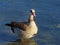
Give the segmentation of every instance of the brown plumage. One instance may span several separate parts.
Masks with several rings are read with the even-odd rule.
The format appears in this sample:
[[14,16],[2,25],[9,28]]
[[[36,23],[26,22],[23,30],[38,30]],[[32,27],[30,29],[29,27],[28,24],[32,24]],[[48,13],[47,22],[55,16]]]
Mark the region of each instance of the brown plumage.
[[6,24],[4,25],[10,26],[12,31],[14,32],[14,28],[18,28],[24,31],[25,31],[28,26],[27,22],[11,22],[10,24]]

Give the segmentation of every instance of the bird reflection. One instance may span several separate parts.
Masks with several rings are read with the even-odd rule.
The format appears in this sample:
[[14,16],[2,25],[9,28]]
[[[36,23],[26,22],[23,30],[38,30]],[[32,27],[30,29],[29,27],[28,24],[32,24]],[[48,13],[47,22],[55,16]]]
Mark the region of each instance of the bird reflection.
[[21,41],[19,38],[18,40],[11,42],[10,42],[6,45],[36,45],[38,44],[34,41],[36,40],[30,39],[25,39]]

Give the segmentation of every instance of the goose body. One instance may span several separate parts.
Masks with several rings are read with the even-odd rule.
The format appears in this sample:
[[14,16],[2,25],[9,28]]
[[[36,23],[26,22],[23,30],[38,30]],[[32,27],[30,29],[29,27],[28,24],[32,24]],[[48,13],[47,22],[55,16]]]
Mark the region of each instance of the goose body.
[[[33,9],[30,10],[30,15],[28,21],[26,22],[12,22],[9,24],[5,24],[8,26],[10,26],[13,33],[18,33],[16,34],[20,37],[18,38],[24,39],[28,39],[34,37],[35,33],[36,35],[38,31],[38,28],[34,20],[35,12],[35,10]],[[14,28],[19,28],[19,30],[15,30]]]
[[23,38],[29,38],[34,37],[35,33],[36,35],[38,30],[36,25],[34,21],[32,22],[31,22],[26,30],[26,31],[23,32]]

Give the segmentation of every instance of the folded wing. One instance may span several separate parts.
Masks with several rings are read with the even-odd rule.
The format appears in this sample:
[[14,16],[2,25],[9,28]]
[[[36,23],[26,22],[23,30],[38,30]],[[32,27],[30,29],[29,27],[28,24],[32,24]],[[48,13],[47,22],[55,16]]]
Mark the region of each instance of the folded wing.
[[27,22],[11,22],[10,24],[6,24],[4,25],[10,26],[12,31],[14,32],[14,28],[18,28],[24,31],[25,31],[28,26]]

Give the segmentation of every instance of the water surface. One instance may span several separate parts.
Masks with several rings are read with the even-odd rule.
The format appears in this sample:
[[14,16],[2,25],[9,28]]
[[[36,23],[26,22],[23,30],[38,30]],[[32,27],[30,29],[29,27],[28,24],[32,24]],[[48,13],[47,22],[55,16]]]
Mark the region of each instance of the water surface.
[[27,21],[27,20],[29,16],[29,11],[32,7],[33,8],[36,10],[36,14],[35,21],[39,29],[38,34],[33,38],[38,45],[59,45],[60,43],[60,0],[0,0],[0,45],[3,45],[9,43],[11,41],[15,41],[18,37],[14,34],[12,32],[10,28],[6,26],[5,25],[5,24],[10,22],[13,21],[17,21],[18,22],[23,21]]

